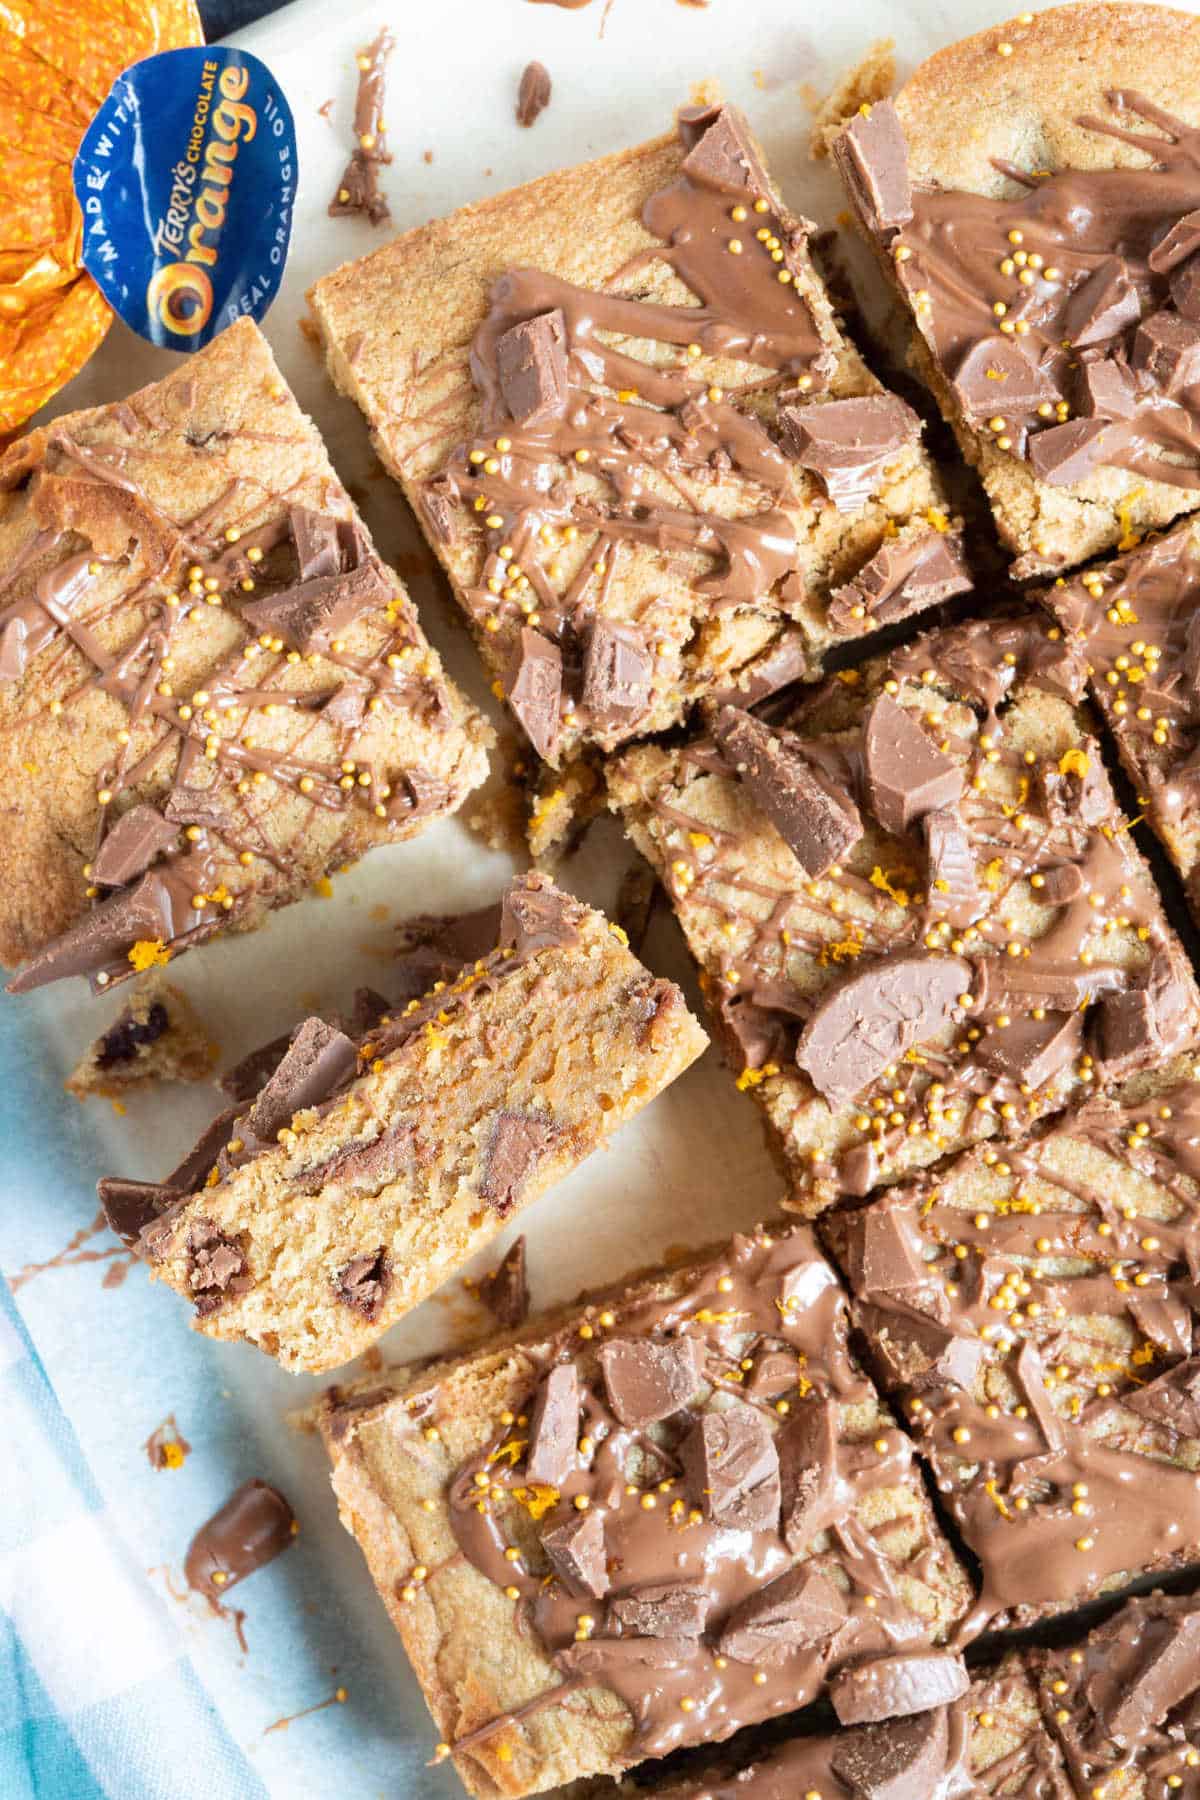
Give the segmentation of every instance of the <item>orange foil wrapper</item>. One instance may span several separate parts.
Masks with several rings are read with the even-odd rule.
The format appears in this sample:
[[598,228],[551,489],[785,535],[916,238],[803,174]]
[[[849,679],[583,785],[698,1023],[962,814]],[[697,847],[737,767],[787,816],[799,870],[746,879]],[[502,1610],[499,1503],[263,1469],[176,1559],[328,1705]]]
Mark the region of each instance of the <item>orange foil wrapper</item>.
[[83,134],[120,72],[156,51],[204,42],[195,0],[2,0],[0,7],[0,438],[16,429],[76,373],[100,344],[112,321],[113,313],[80,262],[82,222],[72,183],[72,164]]

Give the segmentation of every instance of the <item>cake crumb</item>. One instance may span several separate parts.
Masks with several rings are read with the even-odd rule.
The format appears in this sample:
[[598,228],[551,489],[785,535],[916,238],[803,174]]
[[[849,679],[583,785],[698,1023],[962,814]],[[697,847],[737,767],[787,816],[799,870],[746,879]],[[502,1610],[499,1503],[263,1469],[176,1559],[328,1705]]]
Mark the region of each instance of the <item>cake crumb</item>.
[[885,38],[873,41],[862,59],[842,76],[824,99],[810,98],[811,89],[804,95],[815,112],[809,140],[810,155],[817,161],[828,157],[831,145],[847,119],[864,105],[870,105],[884,98],[892,91],[895,80],[895,44],[893,39]]

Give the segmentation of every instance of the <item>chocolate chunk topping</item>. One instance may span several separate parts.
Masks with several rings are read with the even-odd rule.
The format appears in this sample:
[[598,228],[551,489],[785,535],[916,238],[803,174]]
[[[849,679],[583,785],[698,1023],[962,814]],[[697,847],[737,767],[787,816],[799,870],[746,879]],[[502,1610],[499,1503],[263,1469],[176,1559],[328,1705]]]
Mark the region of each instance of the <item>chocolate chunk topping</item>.
[[1130,278],[1128,267],[1122,259],[1114,256],[1101,260],[1069,295],[1062,313],[1063,335],[1073,349],[1082,349],[1107,342],[1140,319],[1140,308],[1137,292]]
[[1170,286],[1171,299],[1180,315],[1186,320],[1193,323],[1200,321],[1200,256],[1194,256],[1179,267],[1171,277]]
[[864,1727],[839,1737],[832,1748],[830,1767],[856,1800],[925,1800],[942,1793],[950,1749],[946,1710],[941,1708],[907,1718]]
[[886,232],[904,225],[913,217],[912,188],[908,170],[907,144],[893,101],[885,100],[873,104],[868,112],[857,112],[833,145],[833,154],[867,228],[873,232]]
[[[722,105],[698,137],[694,138],[682,165],[683,173],[700,184],[739,193],[749,190],[758,195],[765,195],[768,187],[765,171],[753,147],[748,126],[742,114],[732,106]],[[689,122],[693,130],[700,125],[702,116],[693,114]]]
[[550,75],[544,64],[535,60],[526,65],[520,80],[516,105],[516,118],[519,125],[526,128],[532,126],[550,101],[552,88]]
[[576,903],[567,895],[547,882],[537,887],[518,882],[505,895],[499,916],[497,941],[501,947],[513,946],[518,957],[525,958],[547,949],[569,948],[578,942],[578,929],[571,915],[576,911]]
[[936,1295],[940,1284],[926,1267],[921,1237],[911,1205],[898,1195],[885,1202],[843,1215],[840,1223],[844,1265],[855,1294],[868,1301],[903,1297],[910,1306],[932,1311],[935,1318],[948,1316],[945,1308],[937,1306]]
[[357,1051],[353,1040],[315,1016],[306,1020],[292,1038],[287,1050],[254,1101],[245,1121],[250,1132],[263,1143],[273,1142],[296,1113],[318,1105],[357,1070]]
[[372,1139],[348,1144],[305,1168],[292,1178],[300,1192],[315,1193],[327,1186],[336,1186],[345,1192],[377,1192],[397,1179],[401,1169],[413,1159],[414,1127],[410,1119],[401,1119],[388,1126]]
[[923,820],[929,867],[930,909],[957,930],[969,926],[983,909],[976,875],[975,858],[971,839],[957,806],[937,808],[926,813]]
[[278,1066],[290,1046],[292,1033],[285,1033],[249,1053],[220,1077],[218,1084],[223,1092],[233,1100],[239,1102],[251,1100],[257,1095]]
[[919,436],[919,419],[905,403],[889,393],[821,402],[801,407],[784,405],[779,410],[779,430],[786,455],[818,478],[827,496],[839,510],[855,511],[877,490],[883,470],[907,444]]
[[1200,381],[1200,327],[1172,312],[1164,310],[1156,313],[1141,323],[1135,335],[1132,356],[1133,368],[1143,371],[1170,397]]
[[797,1357],[789,1350],[762,1349],[755,1357],[753,1366],[745,1383],[745,1392],[754,1398],[775,1399],[798,1385],[800,1366]]
[[1003,1026],[996,1022],[990,1024],[976,1046],[975,1055],[981,1066],[999,1076],[1035,1089],[1040,1088],[1078,1058],[1082,1049],[1082,1019],[1078,1010],[1069,1013],[1047,1012],[1041,1020],[1028,1015],[1016,1017]]
[[297,558],[299,578],[302,582],[339,573],[343,565],[343,539],[339,532],[340,520],[304,506],[294,506],[289,510],[288,522]]
[[168,1185],[181,1188],[186,1194],[192,1192],[204,1185],[208,1176],[234,1132],[235,1121],[239,1119],[239,1110],[236,1106],[225,1109],[207,1126],[194,1146],[166,1178]]
[[557,645],[534,629],[524,626],[520,631],[505,686],[509,704],[539,755],[545,758],[552,754],[560,732],[560,704],[562,688],[562,656]]
[[632,1589],[609,1603],[606,1616],[606,1630],[617,1635],[660,1638],[671,1637],[697,1638],[703,1633],[712,1598],[704,1588],[683,1582],[648,1583]]
[[1183,1048],[1192,1031],[1189,976],[1175,955],[1161,950],[1155,954],[1140,985],[1106,997],[1099,1008],[1096,1024],[1099,1055],[1107,1076],[1122,1075],[1166,1059]]
[[770,1062],[778,1063],[787,1053],[789,1033],[786,1021],[775,1011],[759,1005],[746,995],[722,995],[717,1016],[717,1028],[725,1058],[739,1075],[746,1069],[760,1069]]
[[135,1181],[106,1177],[97,1182],[97,1193],[110,1229],[129,1247],[134,1246],[142,1232],[170,1206],[185,1196],[186,1190],[169,1184]]
[[528,1315],[530,1300],[526,1268],[526,1242],[523,1234],[515,1240],[501,1261],[480,1283],[479,1294],[484,1303],[498,1320],[507,1327],[514,1328],[520,1325]]
[[727,764],[749,790],[762,811],[779,832],[809,876],[820,876],[861,838],[863,823],[850,796],[836,796],[822,784],[800,753],[762,721],[732,706],[723,706],[712,720],[713,735]]
[[218,1606],[231,1589],[276,1558],[295,1540],[295,1513],[281,1492],[261,1480],[253,1479],[243,1483],[193,1537],[183,1565],[189,1587]]
[[846,1621],[846,1607],[840,1593],[822,1573],[803,1564],[784,1573],[735,1607],[726,1622],[719,1643],[720,1653],[743,1663],[777,1662],[801,1648],[818,1644],[832,1637]]
[[1172,1297],[1159,1298],[1134,1290],[1126,1297],[1129,1310],[1141,1332],[1169,1357],[1187,1356],[1192,1346],[1192,1325],[1190,1311],[1182,1302]]
[[598,1511],[587,1511],[576,1515],[547,1533],[542,1540],[542,1546],[554,1572],[570,1593],[583,1597],[603,1598],[609,1587],[606,1557],[603,1515]]
[[1045,871],[1038,896],[1045,904],[1056,906],[1066,905],[1078,898],[1084,891],[1083,875],[1079,867],[1073,863],[1065,863]]
[[1168,274],[1200,248],[1200,210],[1189,212],[1177,219],[1148,255],[1147,260],[1150,269],[1159,274]]
[[1191,1358],[1171,1368],[1143,1387],[1133,1389],[1123,1397],[1123,1403],[1140,1416],[1154,1423],[1168,1426],[1173,1431],[1186,1437],[1200,1437],[1200,1358]]
[[178,828],[163,817],[157,809],[147,804],[138,804],[122,815],[109,831],[93,861],[92,878],[97,885],[108,887],[123,886],[140,876],[161,855],[175,846],[179,838]]
[[971,423],[997,415],[1034,411],[1039,405],[1059,399],[1058,389],[1051,373],[1026,356],[1015,340],[997,333],[986,335],[968,347],[954,375],[952,385],[962,412]]
[[1087,417],[1108,420],[1129,419],[1134,416],[1138,402],[1136,382],[1127,364],[1113,357],[1104,357],[1081,364],[1078,379],[1078,410]]
[[275,633],[304,654],[328,647],[330,641],[369,608],[386,606],[395,591],[381,564],[372,558],[349,570],[300,582],[280,593],[243,605],[240,616],[257,630]]
[[1076,823],[1091,829],[1109,822],[1117,810],[1095,739],[1086,739],[1083,754],[1085,766],[1081,773],[1076,765],[1064,770],[1045,767],[1039,771],[1039,779],[1049,818],[1053,824]]
[[642,1339],[614,1339],[605,1344],[598,1354],[609,1404],[621,1424],[638,1429],[679,1412],[695,1395],[704,1378],[703,1346],[689,1336],[664,1340]]
[[486,1149],[479,1191],[499,1216],[505,1217],[522,1198],[527,1184],[542,1158],[550,1151],[561,1134],[560,1128],[549,1117],[506,1110],[496,1115]]
[[582,703],[598,726],[623,725],[641,716],[649,705],[652,661],[641,634],[632,627],[597,618],[588,635],[583,672]]
[[779,1460],[772,1432],[757,1411],[742,1403],[724,1410],[705,1412],[694,1424],[680,1446],[679,1455],[689,1493],[710,1521],[743,1530],[774,1530],[778,1526],[781,1502]]
[[830,1696],[839,1720],[846,1725],[875,1722],[898,1716],[920,1713],[958,1700],[969,1690],[969,1677],[960,1656],[932,1651],[915,1650],[859,1663],[839,1672],[830,1683]]
[[144,1019],[137,1019],[128,1008],[99,1041],[94,1060],[97,1068],[102,1070],[134,1059],[138,1048],[156,1042],[169,1029],[170,1021],[166,1005],[156,1000],[147,1010]]
[[513,326],[498,338],[495,348],[496,370],[504,403],[511,417],[521,425],[534,425],[562,416],[566,403],[568,380],[565,321],[561,309],[553,309]]
[[863,723],[863,746],[868,802],[878,821],[887,832],[900,836],[929,811],[955,806],[963,787],[963,771],[959,764],[935,748],[916,716],[883,692],[874,701]]
[[124,957],[137,941],[170,941],[174,935],[169,895],[164,894],[153,873],[146,873],[132,890],[118,891],[93,908],[76,923],[29,960],[8,983],[8,992],[23,993],[70,975],[91,974]]
[[912,952],[861,969],[845,983],[827,994],[803,1028],[796,1051],[796,1062],[832,1107],[844,1105],[873,1083],[889,1065],[902,1059],[907,1050],[936,1036],[953,1020],[962,996],[970,990],[970,967],[962,959],[921,952]]
[[573,1363],[564,1363],[552,1368],[545,1376],[539,1386],[531,1418],[527,1459],[527,1473],[530,1481],[559,1489],[576,1465],[581,1395],[578,1373]]
[[236,1238],[219,1230],[211,1220],[197,1218],[191,1226],[187,1240],[189,1286],[195,1297],[195,1310],[201,1318],[215,1311],[227,1294],[244,1291],[249,1284],[244,1251]]
[[1052,486],[1073,485],[1085,479],[1103,460],[1103,440],[1108,428],[1107,421],[1101,418],[1080,418],[1037,431],[1029,440],[1029,461],[1038,479]]
[[371,1323],[376,1319],[389,1285],[390,1265],[383,1246],[373,1252],[364,1254],[353,1259],[337,1273],[334,1283],[337,1298]]
[[[1108,1678],[1104,1662],[1087,1683],[1088,1697],[1103,1722],[1106,1735],[1120,1742],[1136,1742],[1200,1687],[1200,1611],[1177,1614],[1168,1633],[1137,1644],[1136,1615],[1122,1633],[1122,1616],[1118,1614],[1116,1638],[1118,1651],[1136,1648],[1135,1656],[1114,1655],[1112,1672],[1120,1675],[1119,1685]],[[1133,1644],[1121,1643],[1122,1637],[1135,1639]]]
[[963,559],[960,539],[956,534],[931,530],[910,537],[887,539],[849,582],[833,590],[827,619],[832,628],[846,632],[856,625],[862,630],[898,621],[912,612],[969,589],[972,584]]

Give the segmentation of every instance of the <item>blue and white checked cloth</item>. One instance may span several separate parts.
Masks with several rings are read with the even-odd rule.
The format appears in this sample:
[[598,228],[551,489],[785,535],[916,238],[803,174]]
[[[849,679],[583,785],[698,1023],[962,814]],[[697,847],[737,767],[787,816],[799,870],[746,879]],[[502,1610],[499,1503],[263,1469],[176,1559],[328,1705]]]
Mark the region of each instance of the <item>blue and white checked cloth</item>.
[[[191,1332],[178,1298],[136,1268],[114,1289],[101,1285],[111,1259],[68,1261],[10,1289],[0,1280],[0,1800],[247,1800],[264,1794],[298,1800],[452,1799],[462,1791],[451,1771],[425,1769],[435,1735],[356,1547],[339,1525],[321,1445],[289,1427],[285,1415],[315,1392],[249,1349],[215,1345]],[[116,1122],[103,1101],[80,1106],[61,1090],[68,1043],[77,1049],[97,1022],[82,997],[0,1004],[0,1269],[7,1275],[54,1257],[95,1214],[94,1180],[114,1155],[101,1141],[115,1129],[139,1165],[160,1167],[175,1146],[162,1141],[161,1098],[131,1102],[128,1116]],[[185,1591],[181,1563],[191,1535],[236,1485],[253,1474],[274,1481],[290,1498],[302,1525],[296,1545],[239,1589],[249,1649],[243,1657],[233,1629]],[[171,1412],[193,1448],[180,1470],[153,1471],[142,1446],[149,1433]],[[177,1089],[179,1110],[212,1106]],[[82,1246],[86,1253],[113,1247],[103,1231]],[[271,1726],[310,1707],[283,1730]],[[322,1706],[342,1686],[348,1699]]]

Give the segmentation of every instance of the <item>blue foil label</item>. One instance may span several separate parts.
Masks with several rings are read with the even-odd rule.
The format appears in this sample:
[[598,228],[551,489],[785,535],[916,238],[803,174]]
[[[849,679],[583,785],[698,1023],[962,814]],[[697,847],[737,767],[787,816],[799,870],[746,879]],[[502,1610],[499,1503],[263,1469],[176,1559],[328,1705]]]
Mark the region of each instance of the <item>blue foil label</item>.
[[297,179],[296,141],[292,114],[280,86],[262,61],[242,49],[214,46],[174,49],[146,58],[119,76],[85,134],[74,162],[74,187],[83,215],[83,263],[113,308],[137,333],[157,344],[185,352],[199,349],[242,314],[261,320],[278,291],[288,252]]

